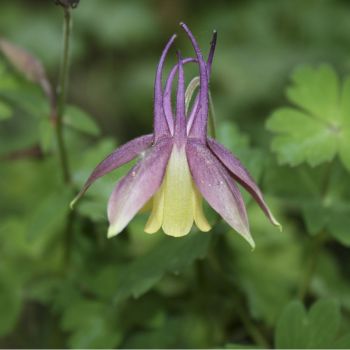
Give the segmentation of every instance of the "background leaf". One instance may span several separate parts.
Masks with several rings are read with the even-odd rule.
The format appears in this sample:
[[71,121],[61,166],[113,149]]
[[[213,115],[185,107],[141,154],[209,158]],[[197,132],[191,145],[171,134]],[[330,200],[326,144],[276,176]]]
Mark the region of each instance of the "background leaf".
[[66,125],[71,127],[81,132],[83,132],[93,136],[99,136],[100,132],[99,128],[94,120],[85,112],[81,109],[75,106],[68,106],[65,111],[64,122]]
[[117,287],[114,300],[119,301],[129,296],[138,297],[146,292],[167,272],[178,273],[192,263],[196,259],[204,257],[208,248],[210,236],[204,233],[194,233],[180,240],[169,237],[165,237],[147,254],[131,263],[121,274],[117,282]]
[[[301,67],[292,75],[293,85],[287,89],[287,94],[290,101],[295,103],[298,108],[282,108],[274,112],[267,121],[267,128],[277,134],[271,144],[273,151],[277,152],[280,162],[295,166],[305,161],[314,166],[333,159],[337,152],[341,152],[341,159],[343,160],[344,149],[348,149],[348,141],[344,137],[348,132],[347,116],[342,115],[341,100],[350,98],[340,92],[338,78],[333,69],[327,65],[322,65],[315,69],[308,66]],[[345,158],[344,166],[348,166]]]
[[[320,299],[312,307],[307,315],[305,309],[301,302],[292,302],[286,306],[282,313],[277,325],[276,330],[275,340],[277,348],[289,348],[296,349],[300,348],[313,349],[317,349],[332,348],[336,342],[336,338],[338,338],[341,320],[341,316],[339,306],[335,300],[329,299]],[[347,337],[341,341],[347,342]]]
[[12,109],[5,103],[1,101],[0,102],[0,120],[4,120],[10,118],[12,114]]

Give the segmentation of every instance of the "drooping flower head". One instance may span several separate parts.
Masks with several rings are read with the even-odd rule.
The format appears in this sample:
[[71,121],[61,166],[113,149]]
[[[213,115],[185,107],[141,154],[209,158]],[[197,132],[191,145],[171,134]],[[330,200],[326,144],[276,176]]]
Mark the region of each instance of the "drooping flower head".
[[[200,231],[209,231],[211,227],[202,210],[202,198],[235,230],[241,235],[254,247],[254,242],[251,236],[245,205],[236,182],[242,185],[252,196],[272,223],[279,226],[265,202],[260,190],[240,161],[223,146],[207,135],[209,94],[209,79],[216,43],[216,32],[214,32],[207,61],[205,61],[197,42],[192,33],[185,24],[181,23],[181,26],[191,41],[196,57],[184,58],[178,52],[178,61],[170,72],[164,90],[162,85],[163,65],[169,50],[177,35],[171,37],[161,56],[156,73],[154,92],[154,133],[137,138],[121,146],[100,163],[91,174],[76,199],[82,195],[95,180],[137,157],[140,161],[117,184],[110,197],[108,205],[108,217],[110,225],[108,232],[109,237],[119,234],[139,211],[148,203],[152,206],[151,213],[145,227],[145,232],[154,233],[161,229],[168,235],[179,237],[188,234],[194,222]],[[184,65],[191,62],[199,66],[199,91],[191,109],[186,112],[185,93]],[[171,99],[172,85],[177,75],[177,84],[176,102],[174,110]]]

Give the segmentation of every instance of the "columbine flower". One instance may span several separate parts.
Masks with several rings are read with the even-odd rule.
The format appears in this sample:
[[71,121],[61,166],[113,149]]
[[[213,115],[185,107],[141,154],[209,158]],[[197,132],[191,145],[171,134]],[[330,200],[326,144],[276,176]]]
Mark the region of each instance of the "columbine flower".
[[[166,234],[177,237],[188,234],[194,222],[200,231],[209,231],[211,227],[202,211],[202,196],[213,209],[234,229],[240,234],[254,247],[254,242],[250,234],[245,206],[236,181],[242,185],[253,197],[273,224],[279,225],[268,208],[259,189],[239,160],[223,146],[207,136],[208,110],[208,90],[210,69],[216,44],[216,33],[214,33],[208,60],[205,62],[194,36],[185,24],[181,23],[193,46],[196,57],[184,59],[179,54],[178,62],[170,73],[163,92],[162,77],[163,65],[168,52],[176,37],[174,34],[167,44],[160,59],[156,74],[154,96],[154,133],[137,138],[123,145],[112,153],[95,168],[77,197],[81,196],[95,180],[137,157],[141,159],[117,184],[111,195],[108,205],[108,217],[110,224],[107,237],[114,236],[121,232],[135,215],[149,202],[153,207],[145,228],[146,233],[156,233],[161,227]],[[199,65],[199,92],[190,113],[186,116],[184,74],[183,65],[193,61]],[[171,103],[171,87],[176,74],[178,78],[176,102],[176,118],[174,118]]]

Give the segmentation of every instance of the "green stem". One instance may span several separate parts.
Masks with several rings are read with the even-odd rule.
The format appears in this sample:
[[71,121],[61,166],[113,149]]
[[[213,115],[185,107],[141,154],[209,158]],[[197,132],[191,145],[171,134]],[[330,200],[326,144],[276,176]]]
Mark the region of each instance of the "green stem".
[[260,330],[255,325],[249,317],[247,312],[243,307],[241,303],[237,303],[236,308],[237,306],[237,312],[243,324],[245,329],[250,336],[255,342],[258,346],[264,349],[268,349],[271,348],[270,344]]
[[67,153],[64,140],[63,129],[63,118],[65,109],[66,101],[67,87],[69,68],[69,45],[71,29],[71,17],[69,8],[64,8],[64,25],[63,46],[63,50],[59,83],[57,90],[58,94],[57,118],[56,123],[56,135],[57,139],[59,156],[62,170],[63,179],[66,184],[70,183],[71,179]]

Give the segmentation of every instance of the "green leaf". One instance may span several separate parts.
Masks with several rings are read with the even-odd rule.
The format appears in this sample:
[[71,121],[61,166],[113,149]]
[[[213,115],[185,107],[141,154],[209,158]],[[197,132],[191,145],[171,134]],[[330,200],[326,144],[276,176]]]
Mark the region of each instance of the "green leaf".
[[85,300],[81,299],[71,304],[64,312],[62,322],[62,328],[67,331],[71,332],[69,339],[69,344],[71,348],[90,348],[94,349],[99,348],[115,348],[119,343],[121,339],[121,334],[113,323],[113,316],[110,309],[104,304],[100,302],[92,300]]
[[332,347],[334,349],[349,349],[350,347],[350,334],[346,334],[348,335],[345,335],[336,341]]
[[350,209],[349,209],[345,211],[336,211],[331,212],[331,216],[330,216],[328,228],[332,236],[338,241],[345,246],[350,247],[350,234],[349,230],[350,224]]
[[69,203],[72,193],[70,189],[62,189],[59,191],[51,193],[38,204],[30,217],[28,221],[28,228],[27,235],[28,239],[34,241],[43,237],[44,236],[50,236],[57,232],[64,224],[67,213],[69,210]]
[[307,332],[305,326],[307,323],[307,319],[306,312],[303,305],[300,301],[293,301],[286,306],[277,324],[276,329],[275,342],[276,348],[289,348],[296,349],[303,348],[307,342]]
[[2,101],[0,101],[0,121],[3,120],[10,118],[12,115],[12,110],[10,106],[4,102]]
[[292,78],[294,85],[287,89],[287,95],[291,102],[294,102],[296,105],[309,112],[310,116],[320,120],[332,122],[339,119],[340,115],[339,110],[339,99],[340,95],[338,78],[334,70],[328,65],[320,65],[317,69],[307,66],[301,67],[294,72]]
[[40,120],[39,127],[39,135],[40,145],[44,153],[46,153],[51,150],[53,143],[54,133],[54,129],[52,124],[48,118],[47,118]]
[[304,217],[307,228],[308,233],[312,235],[316,235],[326,226],[329,221],[329,217],[330,215],[329,210],[322,205],[322,201],[319,197],[314,201],[316,202],[304,203],[302,206],[303,217]]
[[288,304],[283,311],[276,327],[275,340],[275,344],[277,348],[286,348],[297,349],[301,348],[310,349],[332,348],[338,335],[341,322],[341,315],[338,303],[332,299],[319,299],[311,308],[307,315],[303,304],[299,301],[294,301]]
[[[254,235],[256,242],[256,248],[252,254],[244,242],[240,241],[238,235],[234,232],[228,232],[227,237],[229,243],[233,251],[234,261],[230,258],[224,262],[225,266],[231,266],[231,270],[230,275],[234,276],[236,283],[242,290],[247,299],[250,312],[254,319],[261,320],[270,325],[273,326],[285,304],[293,297],[293,290],[296,283],[298,282],[300,273],[300,261],[301,257],[300,242],[296,238],[296,233],[290,226],[286,224],[286,228],[282,234],[275,229],[271,229],[271,225],[256,204],[252,203],[249,207],[248,215],[250,219],[251,229]],[[261,272],[261,266],[264,266],[264,273]]]
[[350,137],[350,104],[349,100],[350,92],[350,76],[345,81],[342,93],[341,100],[341,123],[345,126],[341,132],[340,136],[339,145],[339,153],[341,160],[346,168],[350,170],[350,141],[349,143]]
[[309,339],[308,340],[309,348],[326,348],[331,347],[334,340],[337,336],[339,329],[341,320],[341,316],[340,309],[338,304],[336,300],[330,299],[322,299],[315,303],[310,310],[308,318],[309,325],[308,334]]
[[85,112],[81,109],[75,106],[68,106],[66,109],[64,119],[64,124],[73,128],[81,132],[94,136],[99,136],[100,132],[99,128],[95,121]]
[[350,171],[350,125],[347,101],[350,97],[350,90],[348,81],[341,88],[336,74],[330,66],[322,65],[317,68],[305,66],[296,70],[292,77],[293,83],[287,90],[287,95],[290,101],[294,103],[296,107],[284,107],[272,113],[268,120],[266,125],[268,129],[276,134],[272,142],[272,150],[277,153],[279,161],[283,164],[287,163],[293,166],[306,162],[313,166],[332,160],[338,153],[345,167]]
[[6,335],[12,330],[15,325],[20,313],[21,307],[21,294],[20,287],[14,276],[9,273],[8,270],[2,269],[0,271],[0,331],[0,337]]
[[202,233],[194,233],[182,238],[164,237],[154,248],[145,255],[137,259],[128,265],[122,273],[117,282],[118,286],[115,293],[114,300],[119,301],[130,296],[138,297],[147,292],[151,287],[157,283],[166,272],[178,273],[193,263],[194,260],[204,257],[207,251],[210,239],[210,234]]
[[331,295],[338,300],[341,304],[347,311],[350,310],[350,281],[344,277],[343,273],[339,268],[338,256],[336,256],[327,251],[322,251],[318,259],[318,265],[316,270],[315,275],[311,282],[310,289],[314,295],[316,295],[319,297],[327,297]]
[[[350,237],[348,228],[350,224],[350,208],[348,204],[350,199],[350,193],[349,188],[346,184],[349,176],[344,168],[334,163],[331,168],[325,169],[326,171],[323,175],[323,181],[318,184],[314,176],[311,173],[307,175],[313,180],[315,188],[317,188],[316,193],[309,196],[305,192],[305,197],[301,204],[304,218],[307,226],[308,232],[313,235],[325,229],[339,242],[346,246],[350,246]],[[322,174],[322,169],[317,169],[320,174]]]
[[245,345],[229,343],[225,345],[225,349],[262,349],[262,347],[253,345],[246,345],[245,343]]

